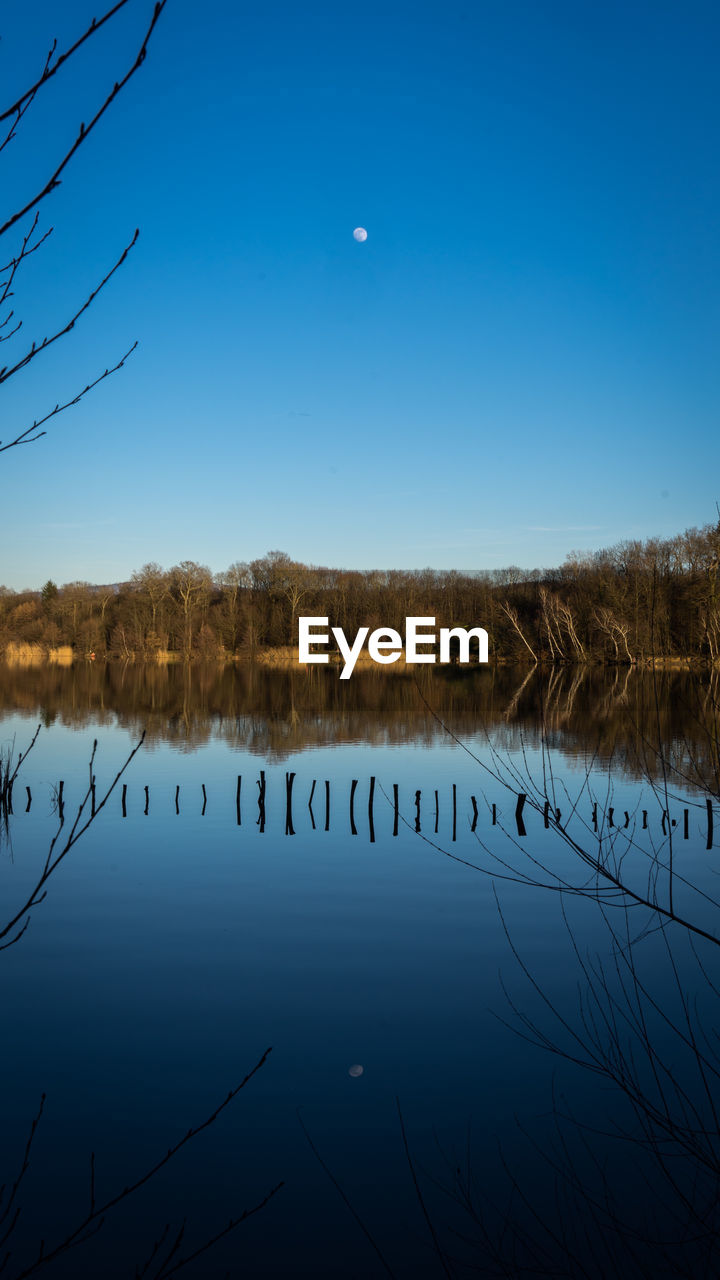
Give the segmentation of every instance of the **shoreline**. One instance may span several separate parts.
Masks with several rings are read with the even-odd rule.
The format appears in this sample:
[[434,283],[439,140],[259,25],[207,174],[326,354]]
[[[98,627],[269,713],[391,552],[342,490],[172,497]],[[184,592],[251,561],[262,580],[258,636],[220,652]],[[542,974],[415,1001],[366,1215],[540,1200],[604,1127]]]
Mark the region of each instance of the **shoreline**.
[[[298,661],[297,650],[290,646],[268,647],[245,653],[194,654],[188,659],[178,651],[159,650],[150,655],[135,652],[102,654],[78,651],[69,645],[53,647],[32,643],[11,641],[0,652],[0,662],[7,668],[45,666],[69,667],[83,663],[167,666],[173,665],[260,666],[280,671],[301,670],[307,672],[318,670],[342,668],[344,659],[340,653],[328,653],[328,664],[307,663]],[[376,670],[407,674],[411,667],[413,675],[429,669],[475,671],[509,666],[541,671],[560,667],[613,668],[628,670],[713,670],[720,666],[720,660],[713,663],[704,657],[679,655],[644,657],[632,663],[591,660],[583,662],[568,660],[557,662],[541,661],[536,664],[496,656],[487,663],[470,662],[462,665],[457,662],[425,664],[408,664],[403,653],[392,664],[378,664],[363,650],[356,660],[355,670]]]

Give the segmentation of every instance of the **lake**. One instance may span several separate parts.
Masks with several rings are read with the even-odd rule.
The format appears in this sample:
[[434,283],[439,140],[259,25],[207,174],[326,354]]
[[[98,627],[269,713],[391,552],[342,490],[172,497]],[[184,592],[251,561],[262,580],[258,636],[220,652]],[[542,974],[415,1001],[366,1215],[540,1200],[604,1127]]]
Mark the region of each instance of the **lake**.
[[[145,740],[98,813],[52,874],[21,938],[0,954],[4,1038],[0,1068],[5,1231],[20,1205],[7,1276],[32,1275],[40,1240],[53,1259],[38,1269],[52,1276],[462,1276],[472,1274],[636,1274],[713,1273],[717,1177],[715,951],[718,812],[709,830],[707,797],[717,797],[716,685],[706,676],[597,669],[424,671],[417,680],[390,672],[285,672],[249,667],[83,665],[0,669],[0,747],[24,752],[40,723],[38,739],[18,774],[0,850],[1,928],[22,907],[40,876],[63,812],[55,853],[63,848],[94,773],[98,806],[144,730]],[[148,1181],[124,1197],[189,1131],[203,1125],[271,1047],[271,1052],[235,1097]],[[42,1094],[46,1097],[20,1186],[13,1191]],[[98,1207],[117,1198],[96,1234]]]

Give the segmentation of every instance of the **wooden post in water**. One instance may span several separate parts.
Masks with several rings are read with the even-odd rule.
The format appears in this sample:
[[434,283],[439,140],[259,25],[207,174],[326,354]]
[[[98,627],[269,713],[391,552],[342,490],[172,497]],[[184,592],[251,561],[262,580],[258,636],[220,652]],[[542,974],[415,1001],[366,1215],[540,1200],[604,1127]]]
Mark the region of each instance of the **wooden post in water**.
[[95,775],[92,775],[91,780],[90,793],[91,791],[91,816],[94,817],[96,810],[96,780]]
[[241,782],[242,780],[241,775],[237,775],[236,796],[236,817],[237,825],[241,827]]
[[206,811],[207,799],[205,784],[201,784],[202,790],[203,800],[203,804],[201,812],[201,816],[204,816]]
[[711,851],[713,840],[713,812],[711,799],[707,798],[706,800],[707,816],[707,840],[706,849]]
[[127,791],[127,785],[128,784],[124,783],[122,789],[122,816],[124,819],[127,815],[126,801]]
[[434,793],[435,801],[435,825],[434,830],[436,835],[438,833],[439,825],[439,801],[438,792],[436,789]]
[[350,814],[351,834],[354,836],[358,835],[354,816],[354,799],[355,793],[358,783],[358,779],[353,779],[351,782],[350,799]]
[[475,796],[471,795],[471,801],[473,808],[473,817],[471,825],[471,832],[474,833],[476,829],[478,818],[478,808]]
[[597,801],[593,805],[592,821],[595,832],[598,828]]
[[312,828],[314,831],[316,827],[312,806],[312,802],[316,784],[316,780],[313,779],[311,790],[308,802],[308,806],[311,818]]
[[292,791],[295,774],[294,772],[286,773],[286,812],[285,835],[295,835],[292,818]]
[[494,802],[492,805],[492,824],[493,826],[497,824],[497,816],[496,805]]
[[399,810],[399,804],[398,783],[393,783],[394,809],[394,819],[393,836],[397,838],[398,832]]
[[368,805],[369,836],[371,844],[375,842],[374,817],[374,800],[375,776],[371,776],[370,779]]
[[180,811],[179,808],[179,797],[180,787],[178,783],[175,792],[175,811],[178,815]]
[[614,827],[614,822],[613,820],[614,816],[614,808],[609,806],[608,811],[608,823],[609,827]]
[[689,837],[689,811],[686,807],[683,812],[683,836],[686,841]]
[[550,802],[546,799],[544,806],[544,828],[547,829],[549,828],[549,824]]
[[416,789],[415,797],[415,805],[416,809],[415,822],[415,833],[421,833],[420,814],[421,791]]
[[327,833],[330,829],[330,781],[325,779],[325,830]]
[[265,793],[266,789],[265,772],[261,770],[259,779],[257,783],[259,789],[258,802],[259,815],[255,825],[259,825],[260,833],[264,833],[265,827]]
[[147,816],[149,811],[149,787],[145,785],[144,789],[145,793],[145,802],[144,815]]
[[29,811],[31,806],[32,800],[30,787],[26,785],[27,799],[27,803],[25,812]]
[[452,788],[452,841],[456,842],[457,813],[456,784],[452,783]]
[[642,814],[643,819],[642,826],[643,830],[647,829],[648,824],[647,821],[647,811],[643,809]]
[[527,834],[522,815],[523,810],[527,797],[526,793],[519,793],[516,806],[515,815],[518,835],[522,837]]

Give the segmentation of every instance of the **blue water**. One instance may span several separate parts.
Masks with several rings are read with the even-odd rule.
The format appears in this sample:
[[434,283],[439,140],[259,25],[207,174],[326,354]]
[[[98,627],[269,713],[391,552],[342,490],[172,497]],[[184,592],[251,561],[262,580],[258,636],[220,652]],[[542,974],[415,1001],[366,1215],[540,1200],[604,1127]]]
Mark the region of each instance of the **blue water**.
[[[518,1127],[545,1123],[556,1073],[580,1107],[598,1107],[596,1083],[519,1039],[500,974],[512,998],[533,1001],[505,931],[551,1002],[572,1007],[578,979],[558,896],[501,876],[494,854],[526,867],[515,844],[514,797],[441,732],[432,740],[396,746],[347,743],[266,760],[216,738],[189,750],[162,743],[142,748],[93,824],[56,869],[21,941],[0,955],[4,1051],[0,1058],[1,1181],[14,1179],[41,1095],[48,1095],[21,1188],[22,1216],[12,1237],[16,1271],[44,1238],[48,1250],[82,1223],[90,1208],[90,1157],[95,1152],[97,1204],[139,1178],[191,1127],[202,1123],[272,1045],[267,1062],[213,1124],[184,1147],[148,1185],[110,1211],[101,1233],[46,1267],[48,1276],[131,1276],[170,1223],[159,1257],[187,1218],[176,1259],[191,1253],[283,1182],[269,1204],[182,1271],[195,1276],[433,1276],[444,1275],[412,1176],[418,1175],[431,1221],[460,1275],[477,1248],[448,1234],[464,1217],[438,1187],[470,1153],[480,1185],[499,1186],[499,1154],[537,1182],[536,1157]],[[65,838],[86,788],[93,735],[99,740],[94,768],[99,800],[136,740],[111,717],[88,732],[57,725],[42,733],[16,783],[10,836],[0,855],[4,920],[23,902],[41,868],[58,821],[52,786],[64,779]],[[578,878],[575,857],[536,813],[525,812],[529,835],[518,844]],[[660,838],[658,809],[649,790],[615,772],[610,778],[615,811],[650,809],[654,837]],[[594,904],[576,903],[569,907],[585,948],[607,948],[606,932]],[[690,875],[705,865],[703,809],[692,808],[692,839],[678,846],[677,859]],[[580,762],[558,752],[554,760],[560,807],[583,786]],[[21,748],[33,733],[32,717],[14,715],[1,722],[0,739]],[[285,834],[286,774],[293,770],[293,837]],[[514,761],[541,779],[543,759],[530,747]],[[266,773],[266,830],[257,827],[259,770]],[[376,777],[373,843],[367,810],[370,776]],[[467,744],[492,766],[487,740],[480,734]],[[358,779],[353,836],[349,811],[351,779]],[[325,831],[325,778],[331,781],[330,831]],[[399,786],[400,820],[394,837],[393,783]],[[587,831],[592,802],[582,799],[578,820]],[[473,793],[481,810],[476,835],[470,831]],[[596,793],[606,798],[609,774],[599,768]],[[241,826],[236,815],[236,776],[242,775]],[[452,783],[457,789],[456,838],[453,842]],[[421,790],[421,833],[415,832],[417,789]],[[314,780],[314,830],[307,801]],[[121,782],[127,783],[126,818],[121,809]],[[404,1149],[398,1101],[411,1155]]]

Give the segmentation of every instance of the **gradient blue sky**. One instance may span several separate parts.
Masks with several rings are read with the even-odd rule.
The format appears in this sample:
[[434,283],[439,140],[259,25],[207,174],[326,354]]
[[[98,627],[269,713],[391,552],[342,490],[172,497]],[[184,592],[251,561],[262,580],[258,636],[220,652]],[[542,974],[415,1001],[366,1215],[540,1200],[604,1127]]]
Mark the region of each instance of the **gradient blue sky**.
[[[139,339],[129,365],[55,423],[41,442],[0,455],[3,484],[0,581],[17,588],[54,580],[118,581],[147,561],[199,560],[218,570],[278,547],[309,563],[363,567],[474,568],[557,565],[570,550],[603,547],[624,538],[668,535],[715,518],[719,455],[718,63],[720,11],[715,3],[445,2],[340,4],[169,0],[144,66],[41,211],[54,236],[21,277],[15,302],[29,336],[42,337],[83,299],[139,225],[142,236],[128,263],[70,337],[3,389],[2,438],[76,391]],[[3,164],[3,209],[32,189],[54,155],[124,67],[152,6],[136,0],[39,102]],[[39,3],[5,5],[0,56],[5,97],[31,77],[55,34],[63,44],[99,12],[94,2]],[[365,245],[351,238],[358,223],[369,230]]]

